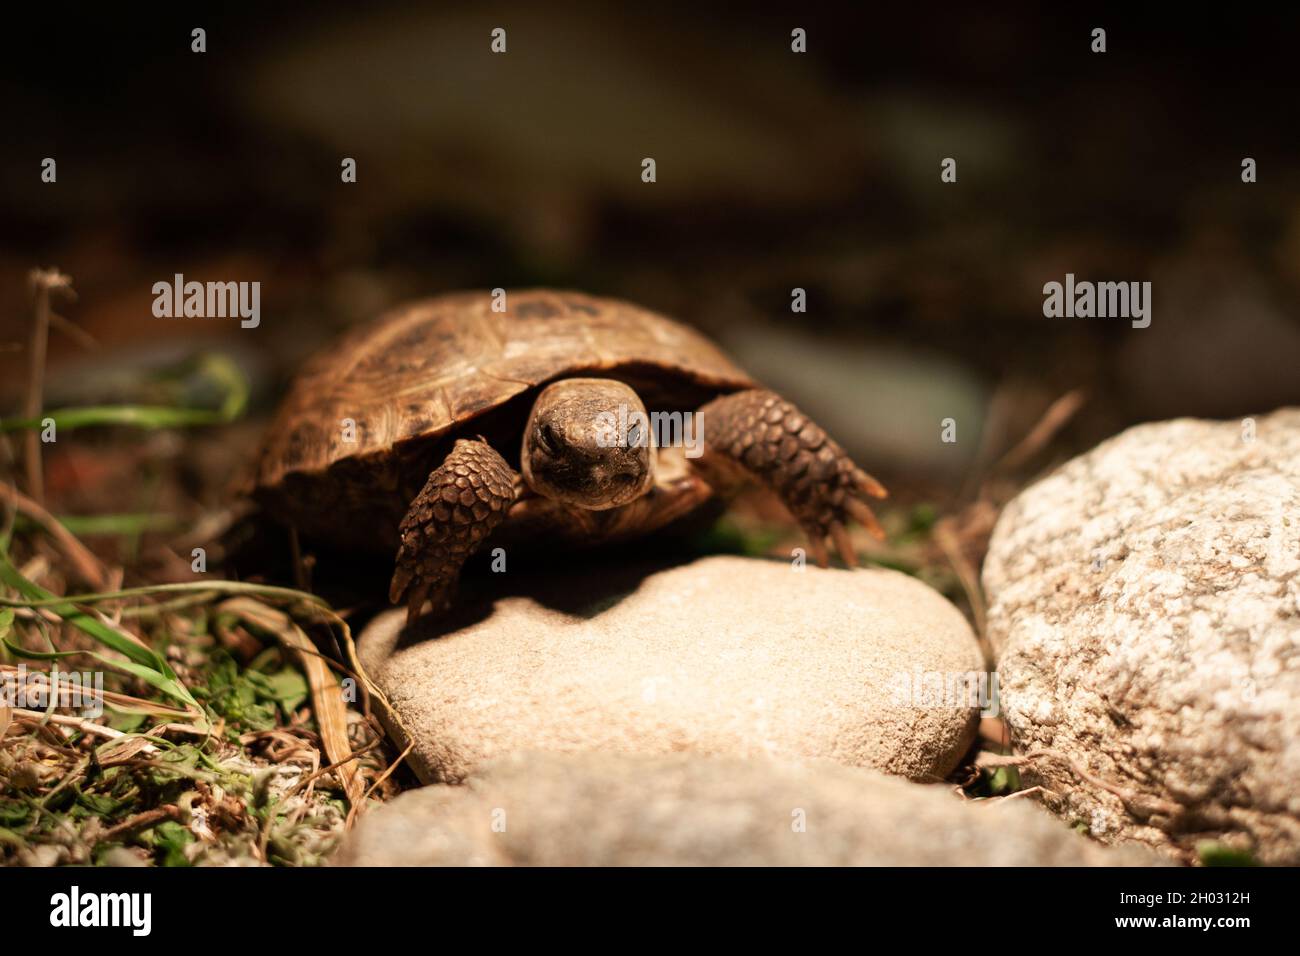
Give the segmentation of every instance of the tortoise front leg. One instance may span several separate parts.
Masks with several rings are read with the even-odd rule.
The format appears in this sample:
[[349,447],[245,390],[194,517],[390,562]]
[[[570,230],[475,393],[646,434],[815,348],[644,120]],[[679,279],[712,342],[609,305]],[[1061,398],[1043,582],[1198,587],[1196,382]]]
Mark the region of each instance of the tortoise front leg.
[[825,539],[829,536],[847,567],[856,565],[856,556],[845,526],[854,517],[880,539],[885,536],[867,502],[868,497],[883,498],[887,493],[881,484],[857,467],[840,446],[793,405],[771,391],[754,389],[723,396],[703,405],[699,411],[705,453],[695,462],[710,483],[723,487],[741,478],[755,479],[776,493],[807,534],[816,564],[826,568],[829,562]]
[[406,600],[408,626],[416,619],[426,600],[433,600],[435,609],[442,610],[450,601],[464,563],[502,521],[515,498],[516,474],[498,453],[482,439],[475,440],[459,439],[441,466],[433,471],[421,492],[414,498],[400,525],[401,538],[390,588],[390,599],[394,604]]

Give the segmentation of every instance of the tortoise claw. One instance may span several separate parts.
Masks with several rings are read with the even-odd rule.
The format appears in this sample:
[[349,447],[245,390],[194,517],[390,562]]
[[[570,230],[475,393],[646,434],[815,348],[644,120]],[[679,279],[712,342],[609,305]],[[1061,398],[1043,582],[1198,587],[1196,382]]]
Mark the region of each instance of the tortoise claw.
[[860,523],[878,540],[885,540],[886,535],[871,509],[867,504],[856,498],[848,496],[844,503],[845,510]]
[[409,589],[407,596],[407,606],[406,627],[410,628],[419,617],[431,589],[429,583],[421,581]]
[[416,575],[402,593],[394,599],[392,603],[406,603],[406,627],[410,628],[418,619],[427,604],[431,604],[431,611],[435,613],[446,611],[451,605],[456,589],[456,580],[438,582]]
[[888,497],[888,493],[882,484],[873,477],[855,466],[854,471],[854,484],[862,491],[875,498],[883,499]]
[[389,594],[390,603],[396,604],[401,602],[415,576],[413,569],[398,563],[390,583]]
[[829,554],[825,543],[821,536],[813,529],[808,532],[809,549],[815,562],[818,567],[825,568],[829,567]]
[[844,525],[837,521],[830,525],[830,534],[838,553],[847,568],[854,568],[857,564],[857,555],[850,536]]

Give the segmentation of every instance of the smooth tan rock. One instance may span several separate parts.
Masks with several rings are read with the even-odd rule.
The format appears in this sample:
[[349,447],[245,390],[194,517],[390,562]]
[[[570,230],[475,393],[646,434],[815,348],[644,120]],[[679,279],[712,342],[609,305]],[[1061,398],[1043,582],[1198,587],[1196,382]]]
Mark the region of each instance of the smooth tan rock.
[[1135,427],[1101,445],[1022,493],[1003,513],[993,536],[984,571],[989,634],[998,652],[1002,707],[1019,749],[1054,749],[1093,776],[1132,795],[1126,800],[1076,775],[1064,759],[1037,759],[1031,780],[1052,790],[1047,803],[1069,821],[1084,823],[1102,841],[1137,840],[1189,859],[1206,839],[1251,852],[1262,862],[1300,864],[1300,409],[1287,409],[1243,423],[1183,419]]
[[924,785],[826,762],[794,763],[687,755],[636,757],[601,754],[518,754],[489,765],[464,786],[435,785],[410,791],[364,818],[333,861],[344,866],[490,865],[929,865],[1151,865],[1157,858],[1138,848],[1108,849],[1091,842],[1024,800],[967,802],[943,785]]
[[962,614],[929,587],[901,573],[884,570],[794,570],[785,563],[733,557],[712,557],[644,575],[617,567],[514,576],[527,591],[461,607],[434,632],[428,618],[406,633],[399,611],[379,616],[359,639],[360,661],[388,697],[414,745],[411,762],[424,781],[459,781],[486,760],[521,750],[661,754],[679,751],[744,756],[818,757],[924,780],[943,779],[972,743],[977,712],[968,700],[916,700],[899,694],[900,676],[978,673],[982,666],[975,640]]

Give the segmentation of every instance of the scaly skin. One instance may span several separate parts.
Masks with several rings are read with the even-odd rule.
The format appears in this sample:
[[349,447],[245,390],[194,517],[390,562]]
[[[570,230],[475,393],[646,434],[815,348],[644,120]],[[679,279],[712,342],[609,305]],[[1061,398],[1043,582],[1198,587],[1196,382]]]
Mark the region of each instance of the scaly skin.
[[400,526],[401,539],[390,589],[390,599],[394,604],[406,599],[408,625],[415,620],[426,600],[432,600],[436,609],[442,610],[452,598],[463,564],[503,520],[515,498],[515,473],[498,453],[484,441],[460,439],[442,465],[432,472],[422,491],[414,499]]
[[887,492],[876,480],[858,468],[838,444],[793,405],[773,392],[754,388],[724,396],[705,404],[700,410],[705,448],[699,467],[713,483],[740,474],[756,479],[776,493],[807,534],[814,559],[823,568],[830,562],[825,540],[829,536],[846,565],[853,568],[857,558],[845,526],[855,518],[879,538],[885,537],[867,502],[868,498],[884,498]]

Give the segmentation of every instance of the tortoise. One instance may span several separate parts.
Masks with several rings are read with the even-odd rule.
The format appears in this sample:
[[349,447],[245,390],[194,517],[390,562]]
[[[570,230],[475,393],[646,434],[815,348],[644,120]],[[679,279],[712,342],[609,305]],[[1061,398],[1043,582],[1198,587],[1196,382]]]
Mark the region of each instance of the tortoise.
[[886,494],[823,430],[782,397],[763,388],[704,336],[685,325],[627,302],[574,292],[537,289],[495,294],[486,291],[453,293],[404,305],[352,331],[301,369],[268,432],[256,468],[253,495],[278,519],[326,544],[396,555],[389,596],[414,622],[428,601],[438,611],[450,605],[464,562],[488,542],[538,538],[570,545],[621,539],[658,530],[718,495],[727,496],[749,481],[772,489],[808,535],[813,559],[828,566],[827,537],[850,568],[857,562],[845,525],[854,518],[879,537],[882,533],[866,500]]

